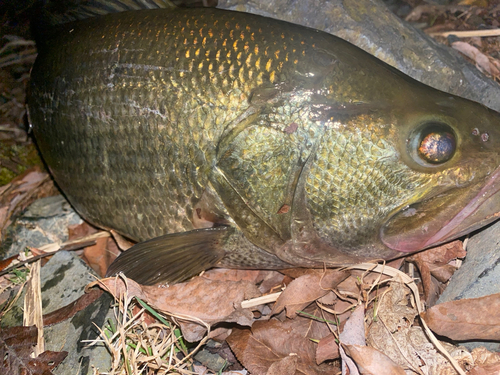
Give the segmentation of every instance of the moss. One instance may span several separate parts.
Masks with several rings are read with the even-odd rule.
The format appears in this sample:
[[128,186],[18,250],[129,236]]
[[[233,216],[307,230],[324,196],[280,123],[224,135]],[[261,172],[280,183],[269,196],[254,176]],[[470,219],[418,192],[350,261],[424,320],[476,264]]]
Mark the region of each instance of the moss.
[[25,144],[19,144],[7,142],[0,142],[0,161],[12,161],[12,166],[15,166],[14,170],[7,168],[2,165],[0,169],[0,186],[4,185],[10,182],[13,178],[22,173],[26,170],[36,165],[43,166],[43,164],[36,148],[32,142],[29,142]]

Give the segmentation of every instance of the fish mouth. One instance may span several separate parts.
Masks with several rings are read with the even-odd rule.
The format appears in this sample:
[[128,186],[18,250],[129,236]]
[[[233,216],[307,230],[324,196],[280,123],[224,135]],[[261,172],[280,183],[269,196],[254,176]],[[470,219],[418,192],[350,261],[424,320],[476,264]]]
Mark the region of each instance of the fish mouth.
[[[469,189],[462,191],[457,188],[456,196],[449,199],[443,198],[442,202],[438,199],[434,199],[412,206],[393,215],[381,229],[380,236],[383,243],[392,250],[406,253],[413,252],[438,245],[460,237],[492,222],[500,217],[500,166],[489,177],[480,189]],[[412,225],[411,221],[413,216],[418,223]],[[440,213],[435,213],[438,207]],[[426,220],[426,215],[432,218]],[[468,203],[463,205],[464,201]]]

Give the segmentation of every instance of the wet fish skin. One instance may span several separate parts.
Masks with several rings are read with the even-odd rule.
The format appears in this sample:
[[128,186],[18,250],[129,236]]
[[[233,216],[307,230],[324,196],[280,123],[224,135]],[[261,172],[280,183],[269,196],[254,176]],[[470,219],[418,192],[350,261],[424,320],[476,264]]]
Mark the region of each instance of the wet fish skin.
[[[82,217],[99,226],[115,230],[136,241],[150,240],[169,233],[188,233],[175,236],[175,245],[157,249],[128,262],[122,260],[114,271],[135,268],[160,278],[158,269],[146,270],[163,254],[166,260],[186,264],[192,254],[180,260],[167,254],[174,247],[182,249],[192,229],[225,226],[192,233],[218,246],[209,246],[202,267],[213,265],[248,268],[281,268],[291,266],[341,265],[368,259],[388,259],[450,240],[490,220],[499,209],[496,178],[499,164],[499,115],[483,106],[424,86],[341,39],[318,31],[257,16],[217,10],[153,10],[122,13],[78,22],[64,28],[47,48],[41,51],[33,69],[29,101],[30,115],[38,145],[59,186]],[[425,132],[450,132],[457,146],[450,160],[437,164],[423,160],[418,150]]]

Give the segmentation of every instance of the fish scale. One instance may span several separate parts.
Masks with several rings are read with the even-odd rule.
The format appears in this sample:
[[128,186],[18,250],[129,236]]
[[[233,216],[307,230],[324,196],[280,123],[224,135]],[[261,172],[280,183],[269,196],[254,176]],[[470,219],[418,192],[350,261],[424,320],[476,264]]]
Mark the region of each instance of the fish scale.
[[[40,48],[32,73],[28,102],[31,121],[39,148],[58,185],[78,212],[93,224],[116,231],[140,243],[121,255],[108,270],[110,275],[121,271],[144,284],[181,281],[213,266],[277,269],[281,268],[338,266],[374,259],[390,259],[453,239],[491,220],[500,208],[496,178],[500,174],[499,115],[483,106],[424,86],[343,40],[318,31],[253,15],[209,9],[157,9],[119,13],[80,21],[61,27]],[[442,159],[436,159],[426,139],[451,140]]]

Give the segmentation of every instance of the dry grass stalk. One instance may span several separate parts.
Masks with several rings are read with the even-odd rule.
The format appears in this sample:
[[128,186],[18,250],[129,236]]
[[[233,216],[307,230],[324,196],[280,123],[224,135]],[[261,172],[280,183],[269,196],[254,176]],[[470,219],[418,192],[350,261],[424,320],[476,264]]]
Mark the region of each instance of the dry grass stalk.
[[428,35],[434,36],[438,36],[447,37],[454,34],[457,38],[480,37],[493,37],[500,36],[500,29],[487,29],[485,30],[477,30],[455,31],[451,31],[431,33]]
[[[101,336],[89,344],[104,343],[112,354],[112,367],[110,372],[95,372],[100,375],[137,375],[142,374],[153,375],[182,374],[188,375],[195,374],[191,371],[192,365],[192,357],[204,344],[208,338],[206,336],[193,351],[188,348],[181,335],[177,320],[200,323],[207,327],[207,336],[210,331],[210,326],[196,318],[185,316],[166,314],[154,310],[143,302],[129,297],[127,291],[120,296],[113,295],[116,302],[114,309],[115,323],[108,321],[108,325],[99,330]],[[150,324],[151,316],[155,317],[158,321]],[[123,280],[127,286],[127,277],[120,275]]]
[[36,357],[45,351],[44,347],[42,303],[40,273],[41,264],[40,259],[28,267],[30,271],[27,284],[27,289],[24,301],[24,307],[23,326],[29,326],[36,325],[38,333],[37,344],[34,349],[33,357]]

